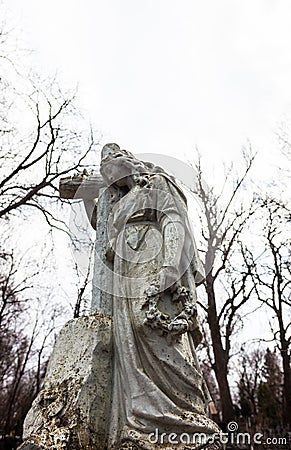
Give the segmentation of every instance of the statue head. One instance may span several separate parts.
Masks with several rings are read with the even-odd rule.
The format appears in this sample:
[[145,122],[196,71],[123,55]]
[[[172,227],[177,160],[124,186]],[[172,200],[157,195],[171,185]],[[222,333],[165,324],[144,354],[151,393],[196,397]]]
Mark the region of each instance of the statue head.
[[151,175],[160,174],[167,178],[176,188],[186,204],[187,204],[186,198],[180,186],[178,186],[174,177],[166,173],[163,168],[157,166],[150,162],[143,161],[138,159],[130,152],[126,150],[121,150],[117,144],[106,144],[102,150],[102,156],[100,168],[100,172],[108,186],[109,186],[113,189],[119,189],[121,195],[127,192],[135,184],[145,187],[149,186],[149,179]]
[[155,166],[151,163],[139,160],[131,153],[126,150],[122,150],[115,144],[107,144],[102,151],[102,158],[100,168],[101,173],[108,185],[115,185],[120,187],[127,184],[129,176],[136,184],[144,184],[147,176],[164,170]]

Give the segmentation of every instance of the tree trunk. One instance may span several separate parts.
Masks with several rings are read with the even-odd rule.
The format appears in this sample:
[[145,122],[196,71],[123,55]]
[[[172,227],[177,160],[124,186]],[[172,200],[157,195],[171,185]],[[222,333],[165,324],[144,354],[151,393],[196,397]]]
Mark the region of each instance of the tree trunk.
[[[281,347],[280,351],[282,359],[283,371],[283,422],[286,427],[291,427],[291,369],[290,364],[289,343],[286,337],[286,329],[284,325],[282,308],[283,300],[282,292],[279,287],[278,291],[280,303],[278,310],[276,311],[279,324],[280,342]],[[277,277],[279,281],[281,278],[281,274],[277,269]]]
[[281,352],[282,359],[283,365],[283,422],[285,426],[291,427],[291,374],[290,361],[290,357],[288,353],[288,344],[286,340],[282,343]]
[[214,280],[211,273],[207,275],[206,282],[206,288],[208,299],[208,322],[210,329],[212,340],[214,359],[214,369],[219,389],[221,401],[222,413],[222,418],[223,422],[228,423],[234,420],[234,410],[230,392],[230,389],[227,377],[227,373],[228,355],[222,344],[220,329],[218,321],[214,289]]

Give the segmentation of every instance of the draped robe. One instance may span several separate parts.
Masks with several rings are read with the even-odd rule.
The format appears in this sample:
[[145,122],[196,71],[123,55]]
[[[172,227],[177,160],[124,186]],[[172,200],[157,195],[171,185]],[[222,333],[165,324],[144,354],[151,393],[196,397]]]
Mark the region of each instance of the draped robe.
[[[181,274],[180,280],[183,285],[190,289],[194,302],[196,298],[196,287],[203,279],[202,268],[188,221],[186,204],[182,191],[164,174],[155,174],[150,176],[148,186],[136,185],[115,204],[109,222],[109,238],[115,252],[114,263],[113,333],[114,345],[113,397],[109,437],[109,448],[116,449],[125,441],[137,442],[140,448],[149,449],[167,448],[188,449],[197,447],[182,444],[167,447],[163,444],[150,442],[149,435],[156,432],[169,434],[176,433],[178,437],[183,433],[204,433],[208,436],[219,432],[218,426],[207,416],[207,406],[210,398],[197,361],[195,348],[202,338],[197,317],[191,331],[183,333],[170,342],[162,331],[153,329],[146,322],[146,313],[148,306],[147,289],[157,277],[164,263],[165,246],[169,254],[171,243],[165,240],[165,224],[170,222],[183,224],[185,235],[179,269]],[[171,295],[165,291],[161,294],[158,306],[163,311],[173,316],[179,313],[179,309],[171,300]]]

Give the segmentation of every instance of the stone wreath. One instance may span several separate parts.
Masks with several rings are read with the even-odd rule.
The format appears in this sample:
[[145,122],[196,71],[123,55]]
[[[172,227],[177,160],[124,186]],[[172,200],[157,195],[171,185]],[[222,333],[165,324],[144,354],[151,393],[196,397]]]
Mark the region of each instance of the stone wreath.
[[183,306],[179,314],[173,317],[159,310],[158,304],[161,299],[161,294],[159,282],[154,282],[146,289],[145,293],[147,298],[146,305],[148,308],[145,313],[146,317],[144,323],[153,329],[158,330],[170,340],[176,337],[177,338],[184,333],[193,330],[195,321],[197,317],[197,309],[190,290],[183,286],[178,286],[171,292],[172,298],[171,297],[172,302],[180,302]]

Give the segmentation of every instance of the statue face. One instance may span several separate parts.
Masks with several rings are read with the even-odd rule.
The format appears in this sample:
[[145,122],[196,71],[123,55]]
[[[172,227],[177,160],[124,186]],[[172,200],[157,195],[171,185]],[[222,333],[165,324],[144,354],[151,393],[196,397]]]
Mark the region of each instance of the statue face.
[[123,161],[116,159],[116,160],[104,164],[102,168],[102,175],[105,179],[108,185],[115,184],[120,187],[128,185],[128,179],[131,174],[131,171],[124,161]]

